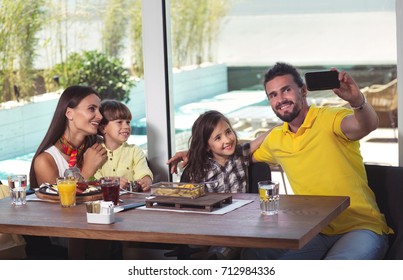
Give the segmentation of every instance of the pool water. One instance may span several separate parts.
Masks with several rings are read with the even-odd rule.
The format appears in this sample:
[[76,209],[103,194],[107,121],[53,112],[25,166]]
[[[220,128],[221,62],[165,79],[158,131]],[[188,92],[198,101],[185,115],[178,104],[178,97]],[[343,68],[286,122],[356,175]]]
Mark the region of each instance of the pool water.
[[20,174],[24,174],[29,175],[30,165],[31,167],[31,161],[34,154],[35,153],[28,153],[30,154],[23,155],[12,159],[0,161],[0,180],[1,180],[3,184],[8,184],[7,181],[7,177],[10,175]]

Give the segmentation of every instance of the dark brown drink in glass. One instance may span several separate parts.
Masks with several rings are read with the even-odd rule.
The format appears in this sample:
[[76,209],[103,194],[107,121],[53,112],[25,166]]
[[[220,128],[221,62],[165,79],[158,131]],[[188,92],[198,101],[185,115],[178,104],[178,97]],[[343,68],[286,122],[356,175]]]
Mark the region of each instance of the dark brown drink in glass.
[[103,177],[105,178],[101,178],[100,183],[101,181],[101,188],[103,196],[103,200],[106,201],[111,201],[115,204],[113,205],[118,205],[119,203],[120,182],[120,181],[119,177]]

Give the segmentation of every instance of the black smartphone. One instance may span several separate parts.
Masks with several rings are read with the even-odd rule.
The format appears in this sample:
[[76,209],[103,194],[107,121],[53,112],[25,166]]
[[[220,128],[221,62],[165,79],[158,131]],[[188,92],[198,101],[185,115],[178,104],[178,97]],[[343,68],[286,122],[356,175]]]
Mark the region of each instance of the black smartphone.
[[341,87],[340,86],[340,82],[338,78],[338,72],[336,71],[321,71],[317,72],[309,72],[305,73],[305,79],[308,91],[325,90],[332,89]]

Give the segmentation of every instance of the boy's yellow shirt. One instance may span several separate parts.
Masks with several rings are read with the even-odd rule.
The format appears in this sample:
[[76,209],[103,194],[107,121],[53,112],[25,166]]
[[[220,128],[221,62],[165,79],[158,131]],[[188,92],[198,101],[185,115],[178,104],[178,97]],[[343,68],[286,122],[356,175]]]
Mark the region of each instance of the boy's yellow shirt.
[[95,173],[94,177],[98,179],[102,177],[109,176],[116,176],[125,178],[130,181],[135,181],[140,179],[146,176],[150,176],[153,180],[153,174],[148,165],[146,157],[142,149],[136,145],[132,144],[129,144],[125,142],[117,149],[113,151],[106,148],[105,143],[103,145],[107,151],[107,160],[101,168]]

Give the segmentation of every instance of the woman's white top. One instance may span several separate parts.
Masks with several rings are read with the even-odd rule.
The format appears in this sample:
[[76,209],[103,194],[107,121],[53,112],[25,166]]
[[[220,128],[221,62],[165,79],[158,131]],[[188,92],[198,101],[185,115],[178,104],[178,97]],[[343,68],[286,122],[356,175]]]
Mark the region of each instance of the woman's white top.
[[55,161],[58,168],[59,176],[61,177],[65,176],[64,175],[65,170],[69,168],[69,164],[68,163],[57,148],[54,145],[45,150],[45,152],[49,153],[53,158]]

